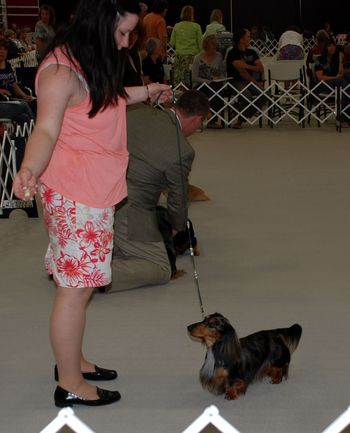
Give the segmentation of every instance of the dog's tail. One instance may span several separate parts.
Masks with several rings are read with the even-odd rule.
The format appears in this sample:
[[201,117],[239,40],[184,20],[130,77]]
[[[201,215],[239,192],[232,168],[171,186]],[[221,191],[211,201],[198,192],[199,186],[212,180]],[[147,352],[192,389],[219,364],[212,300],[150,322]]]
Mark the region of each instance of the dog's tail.
[[296,350],[302,334],[302,328],[299,324],[295,324],[290,327],[291,328],[286,328],[282,330],[281,330],[280,334],[288,348],[289,348],[291,354]]

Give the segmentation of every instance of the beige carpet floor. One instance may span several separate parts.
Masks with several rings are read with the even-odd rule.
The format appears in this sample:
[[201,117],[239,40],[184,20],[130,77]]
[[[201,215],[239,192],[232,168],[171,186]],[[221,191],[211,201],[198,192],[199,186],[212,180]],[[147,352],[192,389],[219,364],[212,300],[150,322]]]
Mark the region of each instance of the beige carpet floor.
[[[302,129],[296,126],[280,125],[275,129],[247,127],[241,130],[204,131],[190,138],[196,150],[196,158],[191,176],[192,183],[205,189],[212,200],[193,204],[190,210],[201,252],[196,262],[206,313],[218,311],[227,316],[241,336],[258,330],[300,323],[304,331],[300,345],[292,358],[289,380],[277,386],[261,383],[252,385],[245,396],[236,401],[227,401],[202,390],[197,376],[204,357],[204,348],[189,339],[186,330],[187,324],[201,319],[190,258],[186,256],[179,259],[178,266],[188,272],[184,277],[167,285],[95,297],[89,308],[84,351],[99,365],[117,368],[120,376],[116,382],[102,385],[120,390],[123,399],[115,405],[93,409],[78,406],[75,413],[97,433],[180,433],[210,405],[216,405],[222,416],[242,433],[319,433],[350,405],[350,348],[349,339],[350,315],[350,130],[338,135],[331,125]],[[0,431],[8,433],[37,433],[55,417],[58,411],[53,404],[53,361],[48,338],[48,319],[55,287],[44,274],[43,257],[47,241],[42,219],[27,219],[23,213],[15,211],[9,220],[0,220],[0,269],[1,281],[0,322],[0,372],[1,376]]]

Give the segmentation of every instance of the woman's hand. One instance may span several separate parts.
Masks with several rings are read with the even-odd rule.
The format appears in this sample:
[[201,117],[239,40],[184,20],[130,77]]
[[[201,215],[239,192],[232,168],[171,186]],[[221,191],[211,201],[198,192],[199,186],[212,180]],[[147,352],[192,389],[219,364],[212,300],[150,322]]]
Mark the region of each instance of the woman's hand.
[[143,86],[125,87],[127,95],[126,101],[128,105],[145,101],[149,102],[162,103],[173,98],[173,92],[171,86],[165,84],[155,83],[151,83]]
[[172,87],[166,84],[154,83],[152,83],[147,85],[148,93],[148,95],[152,102],[162,103],[168,100],[173,98],[173,92]]
[[14,179],[13,183],[13,187],[15,195],[22,200],[28,201],[32,200],[37,191],[38,186],[36,177],[29,168],[24,167],[19,170]]

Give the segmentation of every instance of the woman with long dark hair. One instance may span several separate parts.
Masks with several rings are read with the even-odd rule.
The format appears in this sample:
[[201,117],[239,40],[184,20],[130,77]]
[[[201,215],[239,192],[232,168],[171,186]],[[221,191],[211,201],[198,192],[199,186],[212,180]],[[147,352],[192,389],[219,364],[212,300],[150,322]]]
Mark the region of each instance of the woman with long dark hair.
[[[344,67],[343,63],[344,59],[344,55],[337,46],[335,41],[331,39],[327,42],[319,59],[315,66],[315,70],[316,80],[322,83],[317,86],[316,92],[330,93],[331,89],[340,88],[346,88],[349,83],[346,79],[346,73],[344,76]],[[343,128],[349,128],[350,114],[348,109],[350,100],[346,93],[345,91],[341,99],[341,114],[340,119]]]
[[50,322],[50,337],[56,361],[55,376],[58,383],[54,396],[56,406],[62,407],[77,404],[93,406],[109,404],[121,398],[119,392],[104,390],[89,384],[86,380],[111,380],[117,377],[116,371],[100,368],[85,358],[82,351],[82,345],[87,304],[96,287],[107,285],[111,279],[111,262],[113,233],[114,207],[127,195],[125,178],[128,161],[126,141],[126,104],[157,98],[161,101],[170,97],[171,92],[168,86],[156,84],[125,89],[122,84],[126,52],[130,33],[138,22],[139,5],[136,0],[82,0],[71,23],[63,30],[57,34],[39,68],[36,80],[38,109],[36,125],[27,143],[25,155],[21,167],[14,180],[14,192],[20,199],[31,200],[38,189],[42,203],[44,218],[48,229],[50,242],[46,258],[47,271],[52,274],[57,286]]
[[[249,48],[250,44],[250,30],[241,27],[235,34],[233,48],[227,52],[226,63],[227,77],[231,77],[234,88],[242,92],[244,97],[240,97],[238,102],[239,110],[242,114],[238,119],[236,123],[231,126],[235,129],[241,129],[244,121],[255,115],[257,108],[261,109],[266,102],[266,98],[263,93],[264,83],[264,68],[257,52],[253,49]],[[253,82],[256,86],[248,85]],[[254,99],[254,104],[249,103]]]

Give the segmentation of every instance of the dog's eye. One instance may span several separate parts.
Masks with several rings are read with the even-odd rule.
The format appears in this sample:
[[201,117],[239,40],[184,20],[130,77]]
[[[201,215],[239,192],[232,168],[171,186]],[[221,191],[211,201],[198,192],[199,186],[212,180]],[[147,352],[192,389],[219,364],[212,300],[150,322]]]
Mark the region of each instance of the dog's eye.
[[214,329],[216,329],[218,324],[218,322],[215,318],[214,320],[212,320],[208,323],[208,327]]

